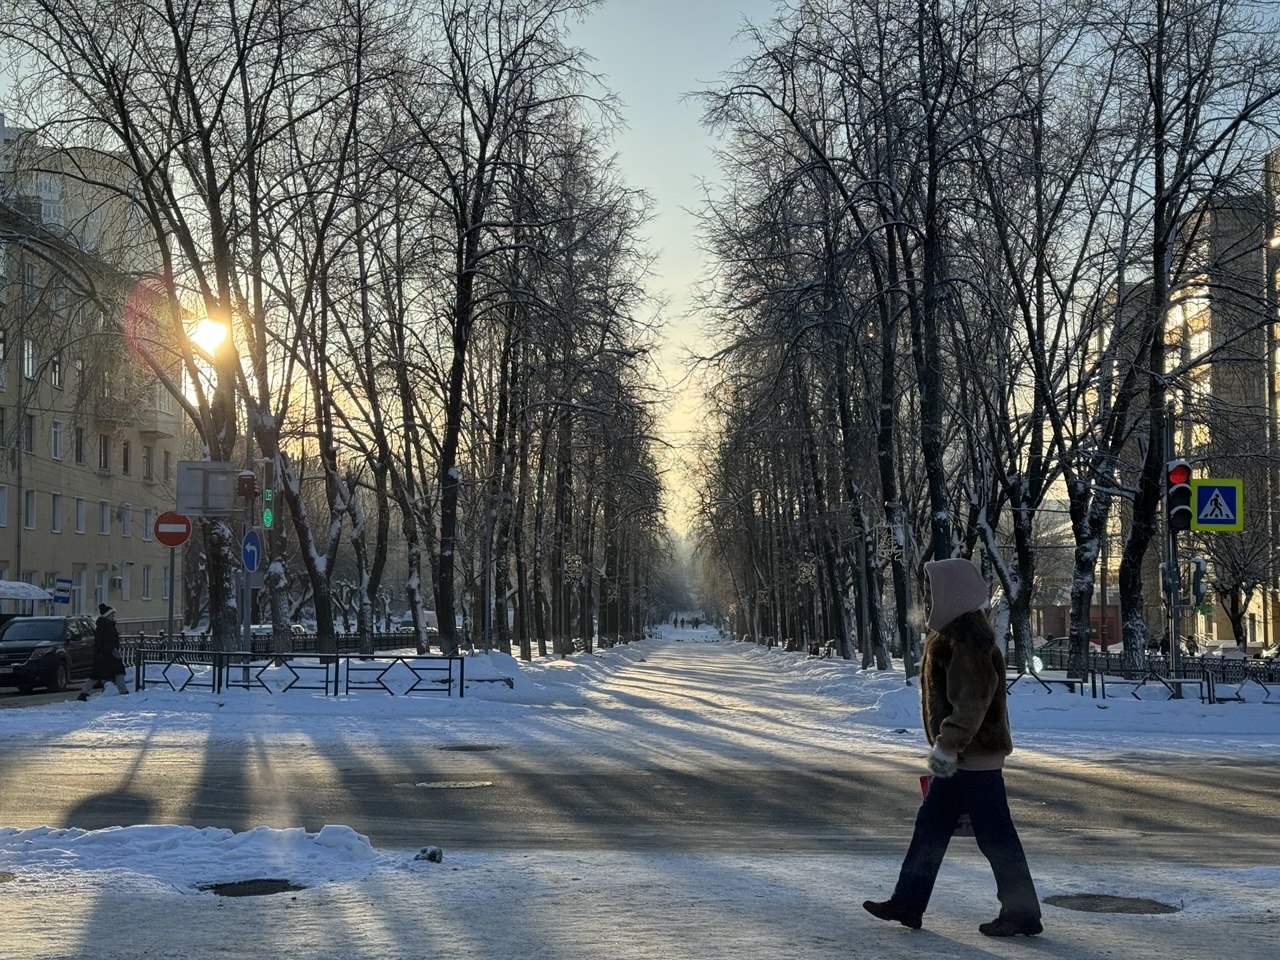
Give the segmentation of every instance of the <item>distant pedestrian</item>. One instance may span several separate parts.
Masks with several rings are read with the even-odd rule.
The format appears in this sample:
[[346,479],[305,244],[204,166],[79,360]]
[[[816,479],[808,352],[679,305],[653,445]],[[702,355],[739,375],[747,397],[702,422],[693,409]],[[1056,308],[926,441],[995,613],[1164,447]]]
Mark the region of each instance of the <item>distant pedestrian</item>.
[[983,610],[988,600],[987,586],[977,568],[966,559],[949,559],[925,564],[928,633],[921,665],[921,708],[925,735],[932,747],[927,763],[934,778],[917,814],[914,832],[891,899],[881,902],[866,900],[862,906],[874,916],[919,929],[949,842],[961,815],[968,813],[978,847],[991,864],[1002,909],[997,918],[978,927],[984,935],[998,937],[1039,934],[1042,930],[1040,905],[1020,840],[1010,816],[1002,773],[1003,762],[1013,749],[1006,704],[1005,663]]
[[94,654],[91,674],[84,682],[78,701],[88,700],[96,682],[113,682],[121,695],[129,693],[125,683],[125,672],[120,645],[120,637],[115,620],[116,614],[115,608],[100,602],[94,635]]

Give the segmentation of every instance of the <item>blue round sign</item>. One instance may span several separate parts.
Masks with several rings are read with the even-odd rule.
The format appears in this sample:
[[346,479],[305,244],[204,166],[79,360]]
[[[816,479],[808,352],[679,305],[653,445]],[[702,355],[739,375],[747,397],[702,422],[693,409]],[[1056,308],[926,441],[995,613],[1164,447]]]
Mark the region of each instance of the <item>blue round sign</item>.
[[251,573],[258,569],[261,559],[261,542],[256,530],[249,530],[244,535],[241,542],[242,556],[242,562],[245,570]]

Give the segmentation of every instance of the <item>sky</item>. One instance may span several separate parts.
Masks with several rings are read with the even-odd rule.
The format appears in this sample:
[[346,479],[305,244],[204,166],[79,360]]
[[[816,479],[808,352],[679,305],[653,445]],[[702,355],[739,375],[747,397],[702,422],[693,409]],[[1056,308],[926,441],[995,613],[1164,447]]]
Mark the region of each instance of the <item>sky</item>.
[[[1150,898],[1182,907],[1169,917],[1079,914],[1045,905],[1046,935],[1020,950],[985,941],[974,929],[994,908],[990,870],[971,844],[957,842],[945,863],[925,930],[918,935],[868,918],[858,906],[863,896],[888,892],[900,857],[650,851],[441,849],[440,863],[416,858],[434,843],[427,821],[417,848],[374,847],[356,823],[231,830],[178,823],[146,823],[89,831],[32,823],[0,825],[0,956],[40,960],[288,956],[297,960],[387,960],[442,957],[505,960],[778,960],[846,960],[855,941],[867,957],[985,958],[1037,954],[1064,960],[1098,956],[1165,957],[1218,955],[1227,943],[1235,960],[1272,955],[1280,865],[1206,866],[1132,858],[1094,846],[1072,863],[1031,858],[1040,896],[1087,892]],[[120,782],[127,783],[136,752],[163,753],[179,743],[256,757],[263,743],[348,757],[358,749],[372,762],[409,751],[479,743],[500,747],[512,761],[548,769],[754,767],[763,762],[837,768],[869,754],[924,757],[917,691],[899,671],[860,671],[855,664],[714,639],[715,632],[665,626],[657,637],[580,657],[519,662],[499,653],[469,656],[466,698],[360,694],[341,699],[310,692],[173,692],[153,687],[121,697],[109,689],[89,699],[0,710],[0,739],[13,748],[55,745],[66,763],[82,756],[121,757]],[[1255,688],[1241,704],[1115,699],[1103,703],[1019,682],[1008,701],[1017,748],[1009,763],[1015,777],[1019,757],[1101,760],[1120,757],[1203,759],[1229,769],[1232,760],[1274,758],[1280,750],[1280,710]],[[287,880],[302,889],[272,896],[223,898],[201,887],[264,878]],[[478,681],[499,676],[511,677],[512,686]]]
[[700,395],[696,386],[684,382],[686,356],[706,352],[690,295],[708,266],[695,236],[696,221],[692,213],[704,204],[703,182],[714,183],[719,176],[713,154],[714,140],[701,123],[702,107],[690,94],[713,85],[750,50],[739,34],[743,23],[766,24],[776,8],[775,0],[609,0],[573,32],[573,39],[594,58],[593,68],[620,99],[624,124],[616,140],[618,166],[629,186],[646,191],[655,205],[647,239],[657,256],[651,293],[665,302],[666,333],[658,357],[664,378],[677,389],[662,434],[670,447],[668,492],[672,525],[682,532],[687,527],[690,502],[681,489],[688,478],[683,471],[687,444],[699,424]]

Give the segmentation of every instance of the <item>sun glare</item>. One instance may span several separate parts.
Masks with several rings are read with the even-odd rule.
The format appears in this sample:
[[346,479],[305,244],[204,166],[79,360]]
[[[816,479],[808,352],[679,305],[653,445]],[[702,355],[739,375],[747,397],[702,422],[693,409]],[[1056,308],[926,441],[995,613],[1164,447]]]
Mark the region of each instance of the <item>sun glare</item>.
[[191,341],[208,354],[212,355],[227,335],[226,325],[216,321],[206,318],[199,321],[191,337]]

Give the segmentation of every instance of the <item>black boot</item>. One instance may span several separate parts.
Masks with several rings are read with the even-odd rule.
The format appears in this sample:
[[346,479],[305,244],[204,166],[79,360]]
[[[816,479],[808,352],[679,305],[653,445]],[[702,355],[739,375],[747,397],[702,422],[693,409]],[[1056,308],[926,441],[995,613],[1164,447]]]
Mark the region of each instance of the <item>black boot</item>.
[[1033,917],[1018,918],[1014,917],[999,917],[994,920],[980,925],[979,930],[982,934],[992,937],[1032,936],[1042,933],[1043,928],[1040,919]]
[[888,921],[895,921],[911,929],[919,929],[922,925],[922,914],[907,910],[895,904],[892,900],[880,902],[866,900],[863,904],[864,909],[877,918]]
[[82,692],[77,698],[78,701],[86,701],[89,699],[88,695]]

